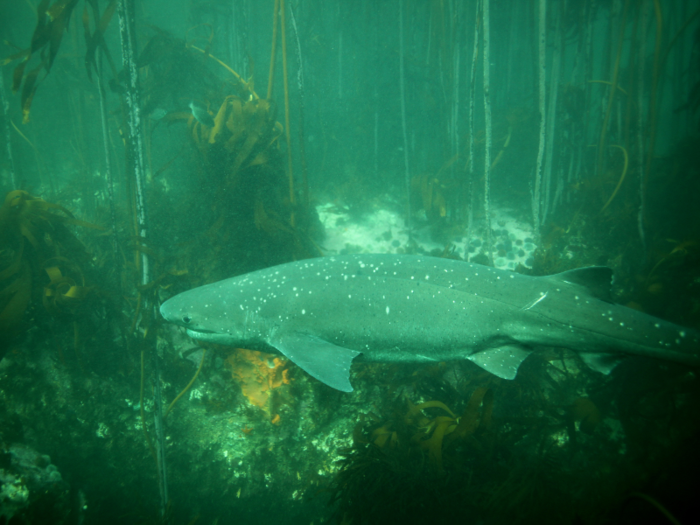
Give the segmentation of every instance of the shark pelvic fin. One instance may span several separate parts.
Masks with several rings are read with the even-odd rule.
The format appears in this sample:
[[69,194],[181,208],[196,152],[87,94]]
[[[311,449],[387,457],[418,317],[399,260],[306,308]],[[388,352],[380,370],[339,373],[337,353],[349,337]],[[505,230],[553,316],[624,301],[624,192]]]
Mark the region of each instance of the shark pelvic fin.
[[516,377],[519,366],[532,351],[522,346],[514,345],[506,345],[500,347],[478,352],[469,356],[468,359],[487,371],[501,378],[511,380]]
[[305,334],[292,333],[278,335],[271,343],[274,347],[297,365],[315,378],[331,387],[344,392],[349,392],[353,390],[349,380],[349,372],[352,361],[360,352],[343,347],[335,345],[317,337]]
[[616,355],[601,353],[580,353],[579,355],[584,362],[592,369],[601,373],[607,375],[621,362],[625,359],[625,355]]
[[587,293],[600,300],[607,302],[612,302],[611,288],[613,277],[613,270],[607,267],[597,267],[594,266],[575,269],[553,275],[547,278],[551,280],[564,282],[580,288],[582,293]]

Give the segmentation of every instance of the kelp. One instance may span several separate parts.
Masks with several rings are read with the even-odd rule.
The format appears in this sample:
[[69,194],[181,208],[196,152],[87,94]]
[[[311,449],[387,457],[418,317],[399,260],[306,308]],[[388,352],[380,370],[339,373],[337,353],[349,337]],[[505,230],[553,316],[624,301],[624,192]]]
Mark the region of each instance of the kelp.
[[[193,385],[201,371],[203,366],[206,355],[206,347],[202,351],[202,356],[198,367],[194,375],[190,381],[185,387],[173,400],[168,407],[163,417],[165,418],[172,410],[175,405],[178,401],[189,389]],[[143,403],[142,396],[140,402]]]
[[420,209],[424,210],[427,219],[431,221],[446,217],[447,213],[447,202],[445,197],[446,187],[445,183],[436,177],[430,174],[421,174],[413,177],[411,183],[412,195],[420,199],[420,206],[414,206],[414,209]]
[[[206,232],[207,237],[217,239],[216,244],[226,244],[228,249],[241,253],[249,250],[249,245],[257,246],[256,262],[243,262],[245,270],[315,255],[321,253],[307,233],[314,210],[294,205],[287,196],[288,187],[279,142],[283,130],[276,118],[276,105],[269,100],[228,94],[214,111],[210,111],[214,125],[209,126],[190,115],[188,127],[192,142],[203,159],[200,172],[203,184],[211,191],[209,200],[213,214],[211,226]],[[230,276],[230,268],[225,274],[211,277]],[[296,216],[296,224],[292,224],[291,216]]]
[[109,24],[116,9],[119,0],[111,0],[101,15],[100,14],[97,0],[85,0],[92,8],[95,27],[95,31],[91,33],[88,9],[86,4],[83,13],[83,23],[85,40],[87,45],[87,49],[85,59],[85,65],[88,76],[92,81],[92,71],[93,67],[97,72],[96,53],[100,46],[107,58],[114,76],[116,76],[116,68],[112,60],[108,49],[104,43],[104,34]]
[[629,159],[627,151],[623,146],[617,145],[613,145],[609,147],[611,147],[620,149],[622,151],[624,158],[624,163],[621,175],[619,180],[612,194],[603,207],[600,211],[601,213],[606,210],[617,194],[618,193],[627,173],[629,164]]
[[[412,439],[428,452],[430,460],[440,473],[444,471],[442,456],[444,449],[452,445],[458,440],[463,440],[473,435],[477,428],[481,425],[485,428],[490,427],[493,402],[493,396],[490,390],[484,387],[479,387],[472,394],[461,416],[457,417],[447,406],[438,401],[426,402],[416,406],[409,404],[410,409],[406,417],[408,422],[419,428]],[[438,408],[447,413],[447,416],[441,415],[430,419],[421,412],[429,408]]]
[[[205,103],[215,99],[221,99],[221,78],[212,71],[209,66],[211,59],[224,64],[211,55],[181,38],[172,35],[166,31],[155,27],[150,27],[155,33],[145,44],[136,61],[141,80],[141,98],[144,115],[148,115],[157,109],[166,109],[168,113],[165,119],[172,123],[185,120],[192,114],[185,109],[192,97]],[[251,96],[250,86],[229,68],[224,66],[234,74],[234,80],[226,79],[225,90],[246,99]],[[113,89],[121,89],[114,85]]]
[[51,281],[44,287],[43,304],[47,311],[53,315],[57,316],[66,311],[71,311],[73,307],[80,303],[88,294],[90,290],[85,284],[85,280],[79,268],[68,259],[64,258],[54,258],[45,264],[58,264],[63,263],[73,270],[79,276],[79,280],[63,274],[59,266],[55,265],[45,268],[46,273]]
[[[490,428],[493,405],[493,395],[490,389],[478,386],[473,392],[460,418],[443,402],[435,400],[414,405],[410,400],[406,400],[408,409],[401,422],[377,419],[381,424],[365,433],[369,436],[365,439],[358,433],[356,439],[361,439],[361,443],[370,443],[379,448],[399,446],[405,446],[412,442],[428,453],[430,464],[440,473],[444,472],[442,457],[443,450],[459,441],[471,437],[480,426],[485,429]],[[428,411],[436,409],[440,411],[440,415],[431,415]]]
[[484,448],[480,443],[490,429],[493,396],[489,388],[480,385],[472,393],[460,418],[443,401],[433,400],[415,405],[406,399],[401,404],[404,408],[395,410],[393,415],[387,418],[369,414],[369,419],[362,416],[353,433],[353,447],[341,452],[343,459],[338,462],[340,468],[331,486],[331,504],[337,504],[335,516],[338,523],[404,523],[413,522],[419,516],[459,521],[465,509],[464,505],[456,504],[455,494],[467,494],[476,458],[475,449],[481,452]]
[[[140,75],[143,113],[149,115],[158,110],[165,115],[156,122],[170,125],[187,124],[185,138],[191,147],[189,153],[199,191],[190,193],[176,204],[178,209],[190,209],[201,217],[200,225],[185,245],[179,246],[177,258],[199,281],[195,285],[263,267],[321,254],[308,232],[319,224],[314,209],[294,202],[289,193],[289,184],[280,143],[284,128],[278,121],[276,104],[272,100],[260,98],[254,91],[252,78],[246,80],[210,52],[215,36],[210,25],[201,24],[190,29],[184,40],[152,27],[155,33],[145,45],[137,60]],[[152,214],[156,223],[177,221],[174,203],[163,206],[156,202]],[[166,169],[173,164],[174,157],[161,168],[154,170],[155,176],[162,177]],[[185,107],[193,103],[197,108],[199,120]],[[155,131],[154,125],[146,134],[147,141]],[[181,155],[187,159],[188,148],[181,148]],[[203,118],[200,111],[206,111],[209,118]]]
[[54,317],[71,316],[77,306],[87,297],[91,290],[86,283],[83,269],[90,264],[90,257],[82,243],[70,231],[67,225],[78,225],[93,228],[97,226],[78,220],[64,207],[33,196],[21,189],[8,193],[0,211],[0,335],[3,351],[7,349],[11,341],[29,326],[24,316],[32,303],[36,305],[42,304],[45,311]]
[[[23,259],[23,245],[10,264],[0,272],[0,283],[3,287],[0,291],[0,359],[8,349],[9,344],[23,329],[23,317],[31,299],[33,284],[32,275],[28,263]],[[0,254],[4,259],[7,254],[7,250],[3,250]],[[0,264],[6,262],[0,260]]]
[[[13,92],[18,92],[21,86],[21,104],[24,123],[28,122],[32,102],[38,86],[39,76],[43,70],[47,76],[53,65],[61,45],[64,33],[68,30],[72,14],[79,0],[57,0],[51,4],[51,0],[41,0],[36,10],[37,21],[29,47],[5,59],[3,65],[18,59],[22,60],[14,69],[12,86]],[[84,32],[87,48],[85,62],[88,75],[91,79],[91,70],[95,65],[95,55],[98,48],[102,48],[109,60],[113,70],[115,70],[104,42],[103,36],[119,0],[111,0],[100,17],[97,0],[87,0],[83,15]],[[90,32],[90,23],[87,4],[92,7],[96,27],[94,32]],[[39,53],[39,64],[25,74],[29,61]]]
[[200,123],[192,116],[189,121],[192,138],[199,149],[206,158],[215,147],[217,151],[223,147],[227,154],[228,162],[226,168],[225,182],[228,187],[235,188],[241,171],[251,167],[270,163],[273,149],[282,131],[282,125],[275,120],[275,105],[265,99],[256,99],[245,101],[233,94],[225,98],[214,118],[214,127],[210,128]]

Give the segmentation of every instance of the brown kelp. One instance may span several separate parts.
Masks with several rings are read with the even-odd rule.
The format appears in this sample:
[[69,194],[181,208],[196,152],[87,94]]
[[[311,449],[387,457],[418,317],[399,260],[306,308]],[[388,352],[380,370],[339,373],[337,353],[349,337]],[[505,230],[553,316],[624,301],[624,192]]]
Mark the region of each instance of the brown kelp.
[[[21,102],[24,123],[28,122],[32,102],[37,89],[40,75],[44,71],[48,76],[59,50],[64,34],[68,28],[72,14],[79,0],[56,0],[52,4],[50,0],[41,0],[36,9],[37,21],[29,47],[5,59],[5,64],[18,59],[22,61],[14,68],[12,92],[16,92],[22,87]],[[111,0],[103,12],[99,13],[98,3],[93,0],[86,0],[82,18],[87,49],[85,63],[88,74],[90,77],[92,68],[96,66],[96,52],[99,47],[108,58],[113,71],[115,71],[108,49],[104,44],[104,35],[117,5],[117,0]],[[26,73],[25,71],[32,58],[38,54],[39,63]],[[88,5],[92,7],[95,29],[91,31],[90,15]]]
[[0,335],[3,353],[8,350],[12,340],[31,326],[25,315],[30,306],[35,308],[42,304],[45,312],[56,318],[74,320],[72,315],[90,292],[85,277],[85,269],[90,266],[90,257],[84,246],[69,229],[67,225],[78,225],[93,228],[98,227],[76,219],[66,208],[33,196],[24,190],[16,190],[8,193],[0,210],[0,312]]
[[[292,193],[280,143],[283,139],[284,128],[277,120],[277,106],[271,99],[258,97],[251,79],[247,81],[221,60],[211,55],[207,47],[201,48],[158,29],[156,34],[149,40],[138,60],[143,86],[143,105],[145,114],[157,107],[174,108],[161,120],[170,124],[187,124],[186,140],[192,148],[183,148],[176,154],[189,156],[200,191],[186,196],[178,205],[195,210],[201,218],[200,226],[187,245],[181,246],[179,258],[192,274],[207,282],[264,266],[320,254],[307,233],[316,217],[304,198],[298,204]],[[158,177],[173,165],[171,158],[162,169],[153,170]],[[154,212],[156,216],[172,214],[173,210],[160,208]],[[189,111],[180,110],[189,103],[197,110],[198,117]],[[219,75],[220,70],[224,72],[223,85]],[[210,32],[207,42],[214,38]]]
[[[406,399],[407,409],[385,418],[371,414],[371,420],[360,419],[353,434],[353,447],[344,452],[339,471],[332,487],[332,500],[337,506],[335,516],[339,522],[350,519],[353,523],[406,522],[412,516],[433,516],[443,518],[458,518],[464,509],[450,504],[450,494],[467,488],[470,465],[474,450],[483,450],[480,440],[490,431],[494,397],[490,389],[479,386],[472,394],[461,416],[457,417],[454,412],[441,401],[433,400],[415,405]],[[467,484],[460,488],[454,485],[454,479],[462,479]],[[480,437],[475,437],[478,428]]]
[[[206,235],[223,236],[231,249],[245,245],[258,245],[259,255],[270,264],[317,254],[317,250],[305,232],[309,223],[309,210],[290,201],[287,194],[288,186],[279,144],[283,126],[276,120],[275,104],[266,99],[242,98],[236,95],[228,95],[222,101],[213,117],[214,126],[210,127],[191,116],[188,124],[193,142],[203,159],[201,176],[211,182],[217,190],[210,200],[214,221]],[[292,217],[296,217],[294,225]]]

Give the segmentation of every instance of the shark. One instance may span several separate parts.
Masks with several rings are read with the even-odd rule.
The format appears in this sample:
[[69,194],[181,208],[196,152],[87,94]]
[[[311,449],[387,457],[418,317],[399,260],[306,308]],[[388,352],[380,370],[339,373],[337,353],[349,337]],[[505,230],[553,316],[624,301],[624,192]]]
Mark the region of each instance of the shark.
[[520,364],[532,353],[546,347],[563,347],[577,352],[588,366],[606,375],[627,356],[645,356],[695,367],[700,365],[700,332],[611,302],[612,270],[606,267],[585,267],[539,278],[458,260],[395,253],[327,256],[287,263],[202,286],[179,294],[163,302],[159,310],[166,320],[186,328],[188,336],[203,341],[282,354],[315,378],[340,391],[351,392],[350,369],[354,359],[378,362],[439,362],[463,358],[504,379],[515,379]]

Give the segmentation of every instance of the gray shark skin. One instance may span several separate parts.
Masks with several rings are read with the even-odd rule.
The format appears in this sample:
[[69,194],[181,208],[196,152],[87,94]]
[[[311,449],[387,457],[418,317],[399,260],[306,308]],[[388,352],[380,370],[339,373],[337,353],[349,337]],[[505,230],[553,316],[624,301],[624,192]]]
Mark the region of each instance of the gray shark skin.
[[435,362],[466,358],[501,378],[513,379],[521,362],[537,347],[564,347],[577,351],[590,367],[607,374],[625,355],[640,355],[696,366],[700,365],[700,333],[609,302],[612,270],[601,267],[589,267],[544,277],[534,277],[454,260],[409,255],[371,254],[332,256],[289,263],[210,284],[180,294],[164,302],[159,310],[166,320],[185,327],[189,336],[208,342],[282,353],[314,377],[334,388],[350,392],[349,369],[354,358],[362,353],[362,360],[385,362]]

